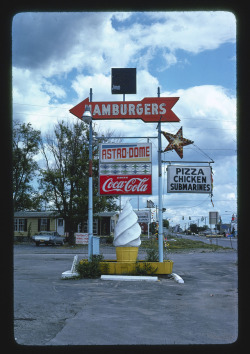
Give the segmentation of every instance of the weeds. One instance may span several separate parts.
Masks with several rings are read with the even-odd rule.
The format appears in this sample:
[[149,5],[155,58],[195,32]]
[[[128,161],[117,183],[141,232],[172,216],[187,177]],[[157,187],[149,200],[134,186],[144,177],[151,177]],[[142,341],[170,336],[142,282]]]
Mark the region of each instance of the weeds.
[[101,271],[100,262],[102,262],[104,259],[103,255],[93,255],[90,261],[86,260],[82,260],[77,264],[76,269],[79,274],[79,277],[82,278],[97,278],[101,275]]
[[158,244],[155,240],[151,239],[148,243],[146,250],[147,255],[146,257],[146,261],[149,262],[157,262],[159,261],[159,257]]
[[143,264],[142,268],[139,263],[136,263],[135,268],[135,270],[131,272],[131,275],[151,275],[155,274],[158,268],[156,267],[154,268],[151,264],[147,263],[143,263]]
[[[201,241],[196,241],[188,239],[181,238],[178,238],[174,239],[168,239],[168,241],[164,241],[163,245],[164,253],[164,258],[166,258],[167,253],[171,253],[177,251],[198,249],[209,250],[215,251],[219,249],[224,249],[222,248],[224,247],[213,244],[208,244]],[[143,242],[142,246],[145,250],[147,254],[147,256],[146,260],[149,261],[158,261],[158,241],[157,241],[153,239],[148,241]]]

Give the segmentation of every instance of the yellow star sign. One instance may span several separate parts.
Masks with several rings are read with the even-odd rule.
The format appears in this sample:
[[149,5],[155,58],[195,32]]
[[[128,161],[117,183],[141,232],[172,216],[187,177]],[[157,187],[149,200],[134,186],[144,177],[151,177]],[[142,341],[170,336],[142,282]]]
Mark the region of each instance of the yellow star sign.
[[193,144],[193,141],[183,138],[182,127],[181,127],[175,135],[165,132],[162,131],[162,133],[169,142],[169,145],[165,148],[164,152],[172,150],[175,150],[176,152],[180,157],[181,158],[183,158],[183,146],[190,145],[188,144]]

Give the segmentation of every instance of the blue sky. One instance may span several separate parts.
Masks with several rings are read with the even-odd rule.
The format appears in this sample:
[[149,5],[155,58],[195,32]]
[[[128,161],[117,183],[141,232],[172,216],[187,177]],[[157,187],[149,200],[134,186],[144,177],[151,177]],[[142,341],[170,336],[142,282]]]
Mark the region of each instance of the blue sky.
[[[217,50],[208,50],[195,55],[187,53],[181,50],[177,51],[178,61],[176,65],[170,67],[164,71],[162,79],[165,81],[165,89],[173,91],[181,87],[185,89],[191,86],[206,85],[221,85],[229,90],[231,94],[236,94],[236,60],[235,62],[236,45],[231,43],[222,44]],[[152,72],[157,72],[157,67],[156,62],[151,64]]]
[[[193,215],[195,219],[207,216],[209,211],[219,211],[224,222],[228,222],[233,212],[237,211],[236,92],[236,19],[232,13],[220,11],[203,11],[199,12],[108,12],[43,13],[35,12],[17,14],[13,19],[12,35],[13,41],[12,71],[13,77],[13,118],[28,122],[44,133],[52,129],[54,124],[59,120],[71,121],[76,118],[69,113],[69,109],[89,96],[89,88],[93,88],[93,101],[123,100],[119,95],[111,95],[111,67],[137,67],[137,95],[126,95],[126,100],[139,100],[157,95],[157,86],[161,91],[161,96],[170,97],[181,97],[173,109],[182,122],[178,123],[164,123],[162,129],[174,134],[183,125],[183,136],[194,141],[194,145],[185,147],[183,160],[214,160],[214,208],[209,197],[196,194],[164,194],[163,201],[167,211],[164,217],[170,218],[172,224],[180,223],[183,227],[188,217]],[[113,123],[112,127],[118,135],[129,136],[156,136],[156,124],[122,120]],[[157,204],[157,172],[153,173],[153,194],[150,198]],[[96,129],[104,132],[110,128],[109,120],[96,123]],[[178,156],[174,151],[163,154],[163,160],[179,160]],[[156,166],[157,140],[152,139],[154,162]],[[140,197],[140,207],[145,208],[147,197]],[[133,207],[137,207],[137,198],[132,198]],[[163,147],[168,143],[163,136]],[[122,197],[122,204],[126,203],[126,197]],[[166,185],[166,176],[164,171],[164,182]],[[180,215],[185,217],[184,222]]]

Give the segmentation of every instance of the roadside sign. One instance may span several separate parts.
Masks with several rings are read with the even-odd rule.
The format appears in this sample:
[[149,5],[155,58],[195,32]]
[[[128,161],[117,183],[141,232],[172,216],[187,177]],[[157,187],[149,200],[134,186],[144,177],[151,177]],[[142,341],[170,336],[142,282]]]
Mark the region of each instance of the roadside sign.
[[150,143],[111,144],[99,144],[99,191],[101,195],[121,195],[152,194],[152,144]]
[[143,175],[118,176],[114,175],[110,176],[106,176],[100,175],[99,186],[100,184],[100,194],[105,195],[125,195],[152,194],[152,175],[147,176]]
[[209,212],[209,224],[213,224],[216,225],[219,221],[219,212],[215,211],[217,212]]
[[135,210],[136,215],[137,213],[138,219],[138,223],[150,223],[150,211],[145,211],[141,210],[137,211]]
[[88,233],[75,233],[75,243],[78,244],[88,244],[88,240],[89,236]]
[[152,158],[152,143],[144,143],[124,144],[126,143],[120,144],[112,144],[104,143],[100,145],[100,150],[99,148],[100,153],[99,160],[102,163],[126,162],[151,162]]
[[179,99],[178,97],[147,97],[149,98],[144,98],[140,101],[129,101],[97,102],[90,102],[88,97],[87,98],[75,106],[71,110],[70,108],[70,113],[81,119],[82,115],[85,110],[85,106],[89,106],[92,113],[93,120],[128,119],[140,119],[146,122],[158,122],[161,117],[161,122],[179,122],[180,120],[171,109]]
[[185,167],[178,165],[167,165],[167,193],[206,193],[210,194],[212,191],[211,167],[207,166],[206,167],[202,166],[185,166]]
[[154,208],[155,206],[153,202],[154,201],[148,200],[147,201],[147,208]]

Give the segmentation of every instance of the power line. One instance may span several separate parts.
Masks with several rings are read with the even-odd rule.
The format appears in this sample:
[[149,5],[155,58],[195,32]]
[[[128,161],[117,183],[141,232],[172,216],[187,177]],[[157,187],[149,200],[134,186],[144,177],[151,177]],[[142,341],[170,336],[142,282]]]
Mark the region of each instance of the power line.
[[[29,115],[43,116],[48,117],[54,117],[57,115],[40,114],[42,113],[32,112],[34,113],[26,112],[14,112],[14,114]],[[236,128],[218,128],[202,127],[202,129],[213,130],[236,130]],[[139,122],[131,121],[130,124],[132,123],[134,125],[140,125],[145,123],[143,122]],[[200,127],[190,127],[186,126],[187,129],[200,129]],[[60,118],[68,118],[71,116],[65,116],[67,115],[61,116],[59,115]],[[151,123],[154,124],[158,122],[156,122]],[[53,108],[58,108],[56,107],[50,107]],[[181,123],[176,123],[179,124]],[[112,122],[114,122],[113,120]],[[64,109],[65,111],[65,108]]]
[[19,103],[13,102],[13,104],[19,105],[32,106],[50,108],[54,108],[61,109],[65,110],[67,108],[63,107],[56,106],[44,105],[31,104],[23,103]]
[[[64,110],[68,108],[64,107],[56,106],[45,105],[29,104],[25,103],[21,103],[13,102],[13,104],[20,105],[28,106],[41,107],[54,108],[58,109],[62,109]],[[198,120],[215,121],[220,122],[220,120],[218,119],[212,119],[208,117],[204,118],[186,117],[181,117],[181,119],[188,120]],[[235,120],[223,120],[223,122],[235,122]],[[94,101],[93,103],[95,103]]]

